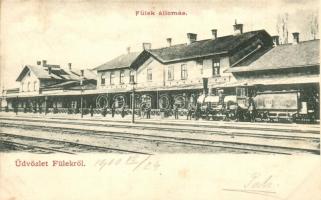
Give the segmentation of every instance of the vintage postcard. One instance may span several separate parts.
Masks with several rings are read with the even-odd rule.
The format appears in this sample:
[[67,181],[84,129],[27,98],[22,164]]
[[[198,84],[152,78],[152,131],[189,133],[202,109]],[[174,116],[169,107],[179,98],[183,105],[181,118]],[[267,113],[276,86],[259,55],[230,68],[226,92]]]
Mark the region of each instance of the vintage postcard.
[[187,200],[270,200],[279,199],[286,200],[321,199],[320,120],[320,70],[319,1],[315,0],[181,0],[177,1],[119,0],[0,0],[0,200],[7,200],[103,200],[108,199],[131,200],[137,199],[160,200],[166,199]]

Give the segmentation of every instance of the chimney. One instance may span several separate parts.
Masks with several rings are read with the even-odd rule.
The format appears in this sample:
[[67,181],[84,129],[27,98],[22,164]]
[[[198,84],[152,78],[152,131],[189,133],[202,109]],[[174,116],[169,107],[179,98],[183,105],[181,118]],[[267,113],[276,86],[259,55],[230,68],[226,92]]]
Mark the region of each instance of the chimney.
[[166,39],[168,46],[169,48],[172,44],[172,38],[168,38]]
[[217,29],[212,29],[211,32],[212,32],[213,40],[217,39]]
[[72,69],[72,63],[68,63],[68,68],[70,72]]
[[272,38],[274,46],[278,46],[279,44],[279,36],[277,35],[273,36],[272,37]]
[[41,61],[37,61],[37,65],[40,66],[41,65]]
[[52,69],[49,65],[48,70],[49,76],[52,72]]
[[243,32],[243,24],[238,24],[236,20],[235,19],[235,24],[233,25],[234,31],[234,35],[242,34]]
[[44,60],[42,62],[43,67],[46,67],[47,66],[47,62],[48,61]]
[[126,50],[127,50],[127,54],[130,54],[130,47],[127,47]]
[[80,70],[81,74],[81,77],[84,77],[84,70],[82,70],[84,69]]
[[150,50],[151,48],[151,43],[143,43],[143,50]]
[[298,44],[299,42],[299,32],[294,32],[292,33],[293,37],[293,44]]
[[197,34],[193,33],[187,33],[188,43],[189,44],[190,44],[196,41],[197,39]]

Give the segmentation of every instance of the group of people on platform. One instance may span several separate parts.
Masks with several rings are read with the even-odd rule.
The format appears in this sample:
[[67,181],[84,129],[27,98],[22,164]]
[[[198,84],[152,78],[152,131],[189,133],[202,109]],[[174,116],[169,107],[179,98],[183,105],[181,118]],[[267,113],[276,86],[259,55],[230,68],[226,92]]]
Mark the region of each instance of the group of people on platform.
[[[188,107],[187,112],[187,120],[191,120],[194,116],[196,118],[194,119],[199,119],[201,116],[201,110],[200,105],[198,105],[194,106],[190,104]],[[142,118],[150,119],[151,117],[151,106],[146,104],[142,104],[139,109],[137,114]],[[165,112],[167,113],[163,116],[168,116],[170,111],[175,119],[179,119],[179,114],[180,116],[179,110],[179,106],[175,104],[174,104],[172,109],[166,109],[166,111],[162,111],[162,109],[161,108],[161,112]],[[126,116],[127,112],[128,109],[124,106],[120,108],[120,115],[123,119]],[[115,104],[111,104],[113,105],[110,107],[111,116],[114,117],[115,117],[116,112],[116,108]],[[105,117],[107,114],[107,108],[103,108],[102,111],[102,115]],[[91,106],[90,110],[91,116],[93,112],[91,111],[93,110]]]

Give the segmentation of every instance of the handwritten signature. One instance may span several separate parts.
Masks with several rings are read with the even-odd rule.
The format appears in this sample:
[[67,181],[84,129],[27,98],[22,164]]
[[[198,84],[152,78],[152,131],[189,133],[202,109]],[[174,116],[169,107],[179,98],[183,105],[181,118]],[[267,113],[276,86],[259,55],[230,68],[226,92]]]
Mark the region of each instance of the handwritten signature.
[[275,195],[276,195],[276,193],[273,189],[275,185],[273,181],[273,176],[269,174],[270,175],[264,175],[256,173],[255,173],[253,174],[252,174],[247,182],[242,186],[244,187],[236,188],[223,188],[224,191],[235,192],[239,192],[253,194],[267,196],[271,196],[277,198]]
[[131,167],[132,171],[141,170],[156,170],[160,167],[159,160],[154,157],[150,155],[131,155],[127,157],[113,157],[109,159],[101,159],[96,161],[95,166],[99,168],[97,169],[100,171],[108,167],[117,166],[126,166]]

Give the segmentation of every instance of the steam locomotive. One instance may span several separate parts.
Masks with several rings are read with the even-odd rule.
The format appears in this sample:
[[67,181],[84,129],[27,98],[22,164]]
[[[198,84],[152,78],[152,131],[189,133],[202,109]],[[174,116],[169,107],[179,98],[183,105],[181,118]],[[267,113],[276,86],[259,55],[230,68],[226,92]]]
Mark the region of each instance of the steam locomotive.
[[249,121],[283,122],[314,122],[318,116],[316,102],[319,100],[308,98],[302,98],[301,91],[291,90],[293,91],[274,91],[256,92],[255,95],[247,96],[225,95],[221,94],[216,96],[209,95],[205,96],[200,96],[198,100],[198,105],[201,111],[200,115],[203,119],[222,120]]

